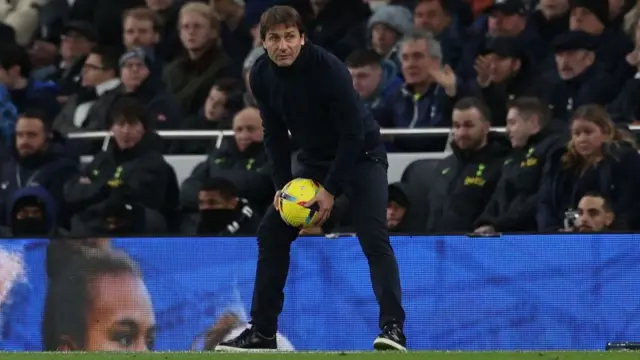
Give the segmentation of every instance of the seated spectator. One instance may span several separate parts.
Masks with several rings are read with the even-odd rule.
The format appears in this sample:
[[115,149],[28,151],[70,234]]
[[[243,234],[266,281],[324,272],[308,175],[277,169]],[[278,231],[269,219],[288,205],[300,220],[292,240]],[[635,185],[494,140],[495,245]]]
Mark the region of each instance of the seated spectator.
[[407,229],[404,220],[407,212],[411,205],[408,192],[405,188],[403,183],[399,183],[390,184],[388,189],[389,193],[389,199],[387,205],[387,226],[390,233],[407,233],[411,232],[411,229]]
[[588,193],[583,196],[578,204],[577,215],[577,219],[574,224],[569,223],[566,229],[569,231],[588,232],[602,232],[614,229],[615,215],[609,201],[600,194],[592,193]]
[[253,40],[250,27],[245,20],[244,11],[244,2],[233,0],[212,0],[210,2],[214,9],[215,13],[219,15],[221,21],[220,26],[220,36],[222,47],[230,58],[234,69],[234,77],[238,77],[241,71],[241,67],[246,57],[253,47]]
[[537,219],[539,231],[554,232],[563,229],[565,213],[575,210],[581,198],[587,193],[596,192],[610,200],[612,208],[621,226],[629,226],[636,230],[639,226],[638,215],[640,211],[640,204],[637,200],[640,196],[638,185],[640,181],[640,157],[634,144],[622,141],[623,135],[616,129],[609,116],[601,106],[588,105],[580,108],[574,113],[571,124],[572,138],[567,148],[555,154],[555,158],[544,177],[538,208]]
[[627,123],[632,123],[640,120],[640,101],[637,100],[640,96],[640,21],[636,21],[634,29],[634,36],[636,47],[632,52],[627,55],[627,63],[632,66],[636,75],[627,79],[622,89],[618,92],[614,101],[609,105],[608,109],[614,119],[617,118]]
[[491,116],[487,107],[480,101],[474,98],[464,98],[455,104],[453,112],[453,154],[442,160],[437,166],[434,179],[424,179],[431,182],[428,198],[428,216],[425,230],[429,233],[464,232],[474,231],[473,225],[478,219],[493,194],[501,174],[504,159],[510,149],[506,139],[499,135],[489,132]]
[[583,31],[591,35],[595,38],[594,50],[598,60],[603,66],[603,70],[612,75],[616,82],[617,86],[621,85],[628,77],[633,75],[634,71],[632,67],[625,61],[625,57],[634,49],[633,43],[630,38],[626,35],[620,26],[616,26],[611,22],[610,3],[616,1],[604,0],[572,0],[570,3],[570,30],[576,30]]
[[9,233],[2,236],[21,237],[52,237],[64,235],[65,232],[57,227],[56,202],[43,187],[34,185],[22,188],[13,193],[11,199],[8,203],[6,209],[8,229]]
[[477,73],[475,84],[479,90],[479,95],[490,108],[493,118],[491,123],[495,126],[503,126],[507,117],[507,103],[516,98],[528,95],[534,96],[544,92],[544,82],[540,80],[540,76],[536,73],[520,45],[515,38],[499,37],[488,40],[487,46],[483,55],[479,56],[476,60],[475,68]]
[[264,207],[271,203],[275,192],[270,178],[265,151],[262,143],[263,137],[262,121],[258,110],[254,108],[246,108],[237,114],[233,121],[234,140],[226,142],[223,147],[209,155],[206,160],[196,166],[189,177],[184,182],[181,187],[180,200],[183,209],[193,211],[198,209],[198,193],[207,179],[222,177],[231,181],[238,190],[239,196],[247,199],[252,206],[261,212]]
[[121,84],[119,77],[119,67],[118,63],[119,55],[115,50],[109,48],[95,47],[85,61],[82,72],[82,82],[83,90],[71,96],[53,123],[53,129],[63,134],[67,134],[75,132],[105,130],[108,110],[109,111],[115,97],[106,95],[114,92]]
[[382,60],[378,54],[370,50],[363,49],[354,51],[346,60],[346,64],[352,77],[354,87],[369,110],[375,111],[377,107],[382,105],[383,100],[399,89],[402,85],[402,81],[398,76],[396,66],[388,60]]
[[[52,82],[48,81],[43,81],[30,79],[31,66],[27,52],[22,48],[16,45],[6,44],[2,44],[0,48],[0,87],[6,87],[9,95],[9,99],[5,99],[4,107],[11,107],[5,100],[9,100],[18,113],[34,107],[43,110],[47,121],[51,121],[56,115],[60,107],[56,100],[59,90],[58,86]],[[12,137],[16,118],[12,119],[10,117],[6,120],[3,112],[2,126],[6,136]]]
[[36,78],[50,80],[58,84],[60,91],[58,100],[61,104],[65,103],[69,96],[81,90],[81,72],[86,56],[88,56],[97,41],[98,36],[95,29],[90,23],[79,21],[70,21],[64,26],[59,49],[60,62],[38,70],[33,76]]
[[127,96],[134,98],[146,107],[147,113],[147,117],[151,123],[146,124],[151,129],[176,129],[182,127],[182,114],[179,106],[175,100],[174,96],[168,91],[163,82],[160,73],[154,71],[154,62],[153,55],[148,51],[142,48],[137,48],[122,55],[119,62],[121,75],[122,89]]
[[234,76],[230,59],[221,47],[220,32],[220,24],[218,18],[210,7],[204,4],[195,2],[186,4],[180,9],[179,25],[180,39],[186,51],[186,55],[179,58],[167,65],[164,71],[164,80],[169,90],[175,97],[184,115],[189,116],[196,115],[205,101],[212,86],[221,78]]
[[126,51],[130,51],[139,48],[143,48],[150,52],[157,61],[158,64],[161,64],[161,58],[158,56],[156,48],[161,39],[162,24],[160,16],[152,9],[145,7],[139,7],[127,10],[123,16],[123,41]]
[[178,19],[181,6],[184,4],[184,1],[162,0],[145,0],[146,7],[154,11],[159,18],[162,25],[159,29],[159,41],[155,47],[155,56],[164,63],[168,63],[174,59],[179,54],[182,47],[177,29],[178,27]]
[[[261,219],[259,215],[252,209],[248,201],[239,197],[238,192],[234,184],[230,181],[224,178],[213,178],[204,183],[198,194],[198,205],[199,211],[197,224],[197,228],[195,234],[199,235],[216,236],[226,236],[243,235],[248,236],[255,235]],[[193,231],[185,230],[189,233],[193,233]]]
[[[341,60],[344,61],[349,54],[355,50],[366,46],[367,21],[371,15],[371,10],[368,4],[359,0],[325,0],[321,1],[310,1],[315,17],[309,22],[307,35],[313,43],[322,47],[333,54]],[[395,24],[397,20],[390,20],[389,23]],[[379,22],[383,22],[387,19],[385,19]]]
[[121,236],[131,236],[135,235],[142,236],[146,235],[146,216],[144,208],[134,200],[132,195],[127,193],[125,188],[119,188],[111,193],[105,204],[103,212],[101,231],[101,235],[107,235],[116,237]]
[[554,38],[559,35],[568,31],[569,29],[569,19],[570,13],[569,0],[540,0],[540,1],[537,7],[530,15],[528,19],[528,26],[531,26],[542,39],[545,45],[549,48]]
[[369,19],[368,24],[368,31],[371,42],[372,49],[385,60],[389,60],[395,64],[397,68],[401,67],[398,49],[398,45],[405,34],[409,33],[413,26],[412,14],[407,8],[399,5],[385,5],[378,8]]
[[165,228],[173,215],[171,211],[176,207],[178,194],[175,176],[172,168],[164,159],[161,153],[162,143],[158,136],[148,128],[149,121],[143,106],[134,99],[122,96],[115,104],[111,116],[110,130],[114,140],[105,151],[100,152],[80,173],[69,180],[65,186],[65,199],[73,211],[72,232],[85,230],[86,234],[101,228],[104,208],[109,197],[115,188],[123,187],[130,195],[132,200],[144,207],[146,212],[163,219],[162,224],[146,224],[147,228]]
[[[58,222],[64,226],[69,218],[64,205],[63,187],[65,182],[77,172],[78,159],[70,156],[62,139],[52,132],[43,112],[36,110],[28,110],[20,116],[16,126],[16,131],[12,158],[7,162],[3,164],[0,176],[0,198],[2,212],[6,207],[10,199],[19,190],[26,187],[39,185],[49,192],[53,198],[58,210]],[[1,218],[3,222],[7,214]]]
[[[192,130],[227,130],[232,128],[232,121],[235,116],[244,106],[244,93],[242,90],[242,84],[239,80],[232,78],[220,79],[217,84],[213,86],[207,99],[203,107],[197,115],[189,117],[185,121],[185,128]],[[190,140],[186,141],[174,142],[171,153],[178,153],[201,154],[210,152],[215,144],[212,140]]]
[[[393,128],[409,128],[448,127],[451,123],[451,111],[453,103],[455,97],[462,96],[461,86],[462,81],[457,81],[457,76],[448,65],[442,66],[442,57],[440,45],[431,34],[423,31],[409,32],[402,41],[400,46],[402,69],[406,85],[389,96],[380,108],[374,112],[374,116],[382,127]],[[397,150],[406,151],[442,151],[445,146],[443,141],[435,141],[431,138],[397,138],[393,144]]]
[[509,105],[506,129],[513,149],[505,161],[500,180],[490,201],[475,224],[477,233],[510,232],[533,232],[537,230],[536,217],[536,211],[539,200],[539,190],[542,182],[543,170],[549,166],[550,158],[560,149],[565,147],[568,140],[568,132],[564,124],[557,125],[551,122],[547,105],[534,98],[523,97],[512,101]]
[[557,37],[553,42],[558,78],[549,87],[546,93],[548,102],[552,109],[552,114],[555,119],[567,120],[574,109],[587,104],[607,105],[616,94],[615,81],[596,61],[595,45],[593,36],[581,31],[571,31]]

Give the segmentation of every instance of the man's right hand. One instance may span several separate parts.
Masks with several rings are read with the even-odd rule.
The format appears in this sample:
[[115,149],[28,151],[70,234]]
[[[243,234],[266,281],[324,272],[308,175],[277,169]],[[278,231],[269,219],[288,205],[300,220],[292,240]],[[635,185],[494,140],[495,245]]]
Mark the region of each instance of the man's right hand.
[[278,211],[280,211],[280,198],[281,192],[282,191],[278,190],[275,195],[274,198],[273,204],[274,208]]
[[491,83],[491,71],[492,59],[488,56],[478,56],[475,63],[474,68],[477,74],[477,82],[479,86],[483,88],[488,87]]

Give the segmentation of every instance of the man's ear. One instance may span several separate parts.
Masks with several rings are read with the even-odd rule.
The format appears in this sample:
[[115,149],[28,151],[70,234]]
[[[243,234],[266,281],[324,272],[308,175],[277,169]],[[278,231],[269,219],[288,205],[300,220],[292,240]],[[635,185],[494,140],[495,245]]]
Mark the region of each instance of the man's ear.
[[80,350],[76,343],[71,337],[67,335],[64,335],[60,337],[60,339],[59,344],[56,350],[62,352],[76,351]]

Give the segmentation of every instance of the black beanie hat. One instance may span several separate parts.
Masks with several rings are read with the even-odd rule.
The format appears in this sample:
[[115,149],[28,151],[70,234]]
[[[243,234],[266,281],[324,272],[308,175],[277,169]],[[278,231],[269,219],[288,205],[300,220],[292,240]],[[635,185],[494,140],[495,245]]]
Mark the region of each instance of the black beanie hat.
[[570,9],[573,10],[574,8],[581,7],[586,9],[595,15],[603,24],[607,25],[609,22],[609,5],[608,0],[570,0]]

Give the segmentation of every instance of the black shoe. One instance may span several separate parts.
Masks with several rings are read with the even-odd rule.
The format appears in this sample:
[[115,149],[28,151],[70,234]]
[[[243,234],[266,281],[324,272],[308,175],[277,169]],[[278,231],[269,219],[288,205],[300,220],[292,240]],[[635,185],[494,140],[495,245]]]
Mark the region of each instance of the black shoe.
[[276,336],[269,338],[265,337],[260,334],[253,327],[245,330],[238,336],[232,340],[221,343],[215,347],[215,351],[224,352],[268,352],[277,350],[277,345]]
[[399,351],[406,352],[406,338],[401,328],[396,324],[390,324],[385,326],[381,334],[374,340],[373,346],[376,350],[383,351]]

